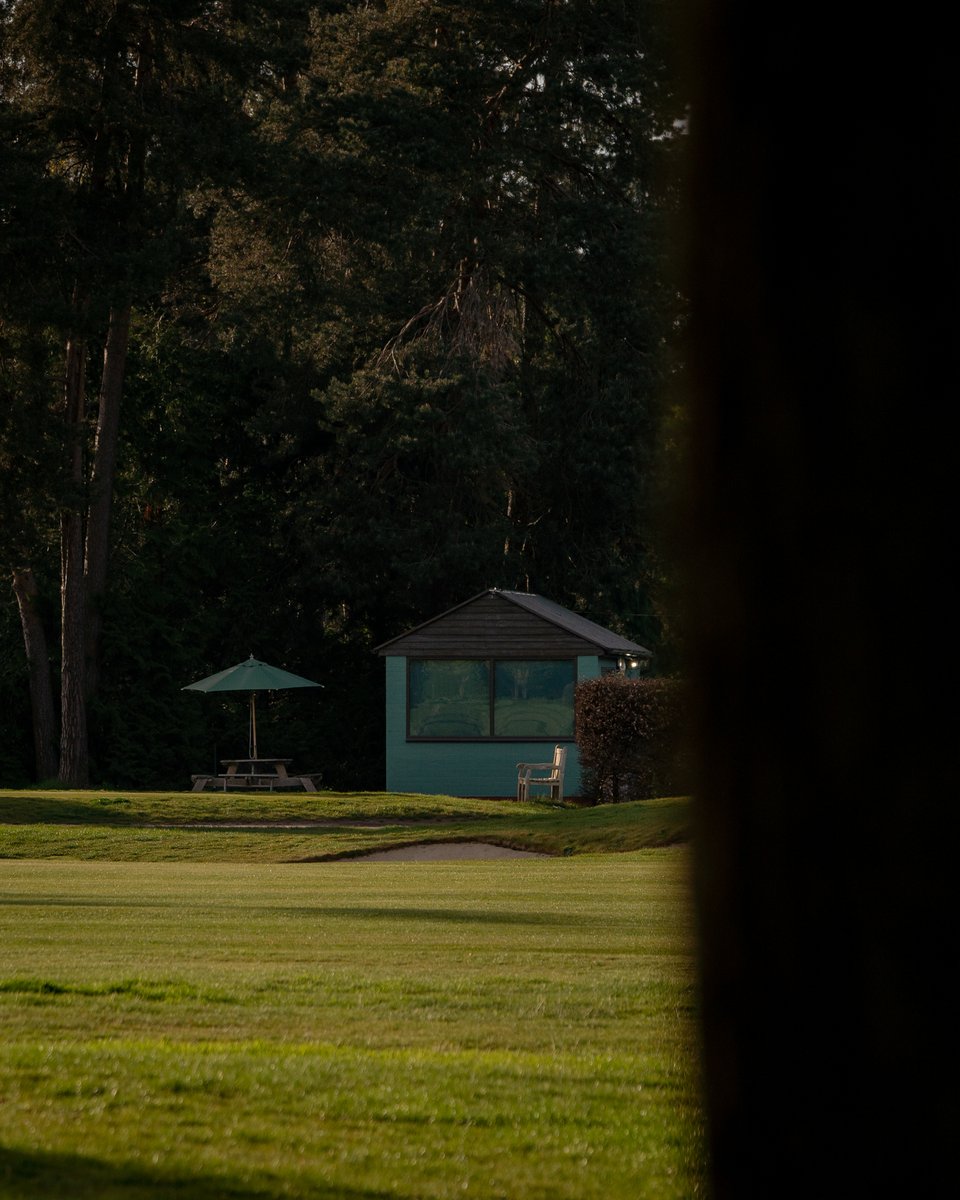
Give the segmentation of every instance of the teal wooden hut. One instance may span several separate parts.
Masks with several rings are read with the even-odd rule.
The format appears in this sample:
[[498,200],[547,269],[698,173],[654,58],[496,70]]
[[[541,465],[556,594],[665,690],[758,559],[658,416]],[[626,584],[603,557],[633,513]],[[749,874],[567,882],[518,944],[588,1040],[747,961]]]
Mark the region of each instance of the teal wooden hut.
[[649,664],[651,651],[541,596],[491,588],[376,648],[386,662],[386,789],[393,791],[472,796],[508,797],[516,794],[517,762],[549,760],[555,744],[568,745],[564,792],[572,797],[580,793],[581,772],[574,739],[574,689],[577,682],[613,670],[640,670]]

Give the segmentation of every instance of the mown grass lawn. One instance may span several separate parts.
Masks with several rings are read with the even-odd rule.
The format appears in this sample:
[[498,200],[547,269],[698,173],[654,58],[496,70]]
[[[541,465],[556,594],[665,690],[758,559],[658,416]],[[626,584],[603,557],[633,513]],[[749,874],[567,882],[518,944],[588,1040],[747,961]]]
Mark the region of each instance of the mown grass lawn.
[[[0,869],[0,1197],[140,1198],[397,1197],[691,1197],[703,1188],[701,1117],[696,1076],[696,1030],[686,849],[678,845],[654,850],[470,863],[80,861],[55,854],[44,860],[6,858]],[[76,829],[43,816],[52,843]],[[2,826],[0,838],[27,826],[22,822]]]

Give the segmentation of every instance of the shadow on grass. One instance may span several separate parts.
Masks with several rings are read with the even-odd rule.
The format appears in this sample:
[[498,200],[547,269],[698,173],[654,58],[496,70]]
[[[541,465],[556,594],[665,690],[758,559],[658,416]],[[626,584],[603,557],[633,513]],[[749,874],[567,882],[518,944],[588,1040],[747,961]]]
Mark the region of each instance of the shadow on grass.
[[293,906],[272,910],[305,918],[316,917],[343,917],[353,919],[388,920],[406,920],[428,922],[470,923],[496,925],[528,925],[569,927],[573,925],[594,923],[591,919],[570,912],[540,912],[484,911],[465,909],[372,906],[368,907]]
[[[399,907],[361,907],[316,905],[272,906],[254,906],[248,909],[251,916],[259,912],[293,915],[304,919],[343,918],[365,920],[400,920],[507,925],[571,926],[581,924],[591,924],[592,920],[571,912],[516,912],[462,909]],[[56,897],[15,897],[0,897],[0,907],[61,907],[67,909],[86,907],[96,908],[155,909],[160,908],[175,909],[182,906],[180,902],[130,898],[97,900]]]
[[179,900],[164,900],[153,898],[96,898],[65,896],[0,896],[0,906],[43,907],[59,907],[71,909],[83,908],[183,909],[183,902]]
[[78,1155],[11,1149],[0,1146],[0,1195],[6,1200],[146,1200],[276,1200],[298,1196],[311,1200],[387,1200],[393,1193],[303,1181],[303,1187],[291,1189],[289,1179],[278,1181],[276,1185],[249,1183],[227,1175],[200,1175],[183,1172],[152,1170],[138,1164],[116,1164],[100,1159]]
[[124,807],[130,803],[125,798],[69,801],[38,796],[26,798],[0,798],[0,822],[12,825],[58,824],[76,824],[126,827],[142,823],[142,816],[124,811]]

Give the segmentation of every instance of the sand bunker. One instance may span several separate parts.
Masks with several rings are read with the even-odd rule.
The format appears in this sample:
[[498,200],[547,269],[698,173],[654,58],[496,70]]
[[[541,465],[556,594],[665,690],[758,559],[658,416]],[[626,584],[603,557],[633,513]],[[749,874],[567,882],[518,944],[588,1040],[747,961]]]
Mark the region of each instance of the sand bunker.
[[461,860],[550,857],[542,853],[520,850],[482,842],[450,842],[446,843],[425,843],[371,852],[358,857],[353,861],[392,861],[405,862],[428,861],[457,861]]

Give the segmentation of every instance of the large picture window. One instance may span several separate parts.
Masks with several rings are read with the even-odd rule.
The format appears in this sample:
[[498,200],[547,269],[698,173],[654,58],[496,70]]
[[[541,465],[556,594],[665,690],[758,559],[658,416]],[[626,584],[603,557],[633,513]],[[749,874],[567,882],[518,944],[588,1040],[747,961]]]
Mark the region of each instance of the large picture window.
[[408,737],[432,739],[513,738],[517,740],[571,738],[574,731],[573,693],[577,674],[574,660],[412,660],[408,662]]
[[444,738],[481,737],[490,736],[489,666],[487,662],[471,660],[412,660],[409,664],[409,736],[414,737]]

